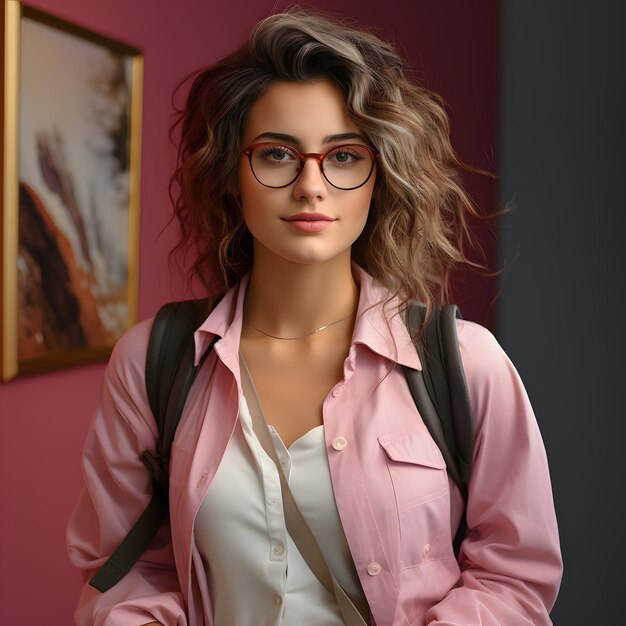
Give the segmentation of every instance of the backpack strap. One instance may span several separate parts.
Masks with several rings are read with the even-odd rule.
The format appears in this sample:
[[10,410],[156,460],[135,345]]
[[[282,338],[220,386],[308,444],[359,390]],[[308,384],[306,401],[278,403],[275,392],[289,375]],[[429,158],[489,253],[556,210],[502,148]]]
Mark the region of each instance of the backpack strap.
[[[157,424],[159,434],[156,455],[144,450],[142,458],[155,478],[164,488],[167,494],[169,475],[169,464],[170,450],[189,390],[199,368],[194,366],[195,348],[194,335],[195,331],[208,314],[208,303],[206,299],[172,302],[164,305],[157,313],[151,333],[146,362],[146,387],[149,403]],[[159,473],[158,469],[152,471],[151,464],[154,459],[164,472]],[[202,363],[213,346],[213,343],[202,357]]]
[[195,350],[194,333],[208,313],[207,299],[169,303],[161,307],[155,318],[151,332],[146,361],[146,386],[149,403],[158,427],[159,436],[155,452],[145,450],[141,456],[153,479],[153,494],[150,502],[138,520],[115,551],[90,581],[90,585],[103,592],[109,589],[125,576],[146,549],[160,528],[168,513],[169,467],[171,447],[187,396],[198,370],[212,349],[218,337],[214,338],[197,367],[194,363]]
[[[461,316],[456,304],[433,309],[431,318],[415,343],[422,366],[422,372],[405,366],[404,371],[413,398],[423,420],[444,458],[448,473],[461,492],[463,499],[467,502],[467,487],[470,476],[474,442],[472,412],[456,332],[456,319]],[[423,304],[413,303],[407,313],[407,325],[412,337],[422,326],[427,309]],[[465,512],[454,540],[454,549],[457,556],[466,531]]]

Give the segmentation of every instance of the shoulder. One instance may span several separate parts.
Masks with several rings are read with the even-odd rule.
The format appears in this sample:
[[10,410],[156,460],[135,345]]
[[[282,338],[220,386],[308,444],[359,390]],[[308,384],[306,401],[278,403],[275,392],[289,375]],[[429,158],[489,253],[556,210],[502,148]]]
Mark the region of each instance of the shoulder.
[[115,345],[105,371],[100,402],[94,418],[93,427],[94,434],[110,441],[114,436],[119,437],[128,429],[134,433],[134,438],[138,441],[137,448],[142,450],[151,447],[157,436],[157,428],[148,402],[145,381],[145,373],[146,355],[153,319],[148,319],[133,326],[122,335]]
[[493,334],[486,328],[475,322],[459,319],[456,323],[458,342],[462,360],[467,375],[487,375],[504,362],[509,360]]
[[484,417],[486,412],[496,409],[507,411],[518,403],[527,404],[527,397],[523,384],[515,367],[492,333],[481,325],[470,321],[458,320],[457,325],[458,342],[470,399],[477,419]]
[[145,370],[147,350],[154,317],[140,322],[126,331],[117,342],[112,352],[106,371],[106,380],[109,384],[132,393],[145,391]]

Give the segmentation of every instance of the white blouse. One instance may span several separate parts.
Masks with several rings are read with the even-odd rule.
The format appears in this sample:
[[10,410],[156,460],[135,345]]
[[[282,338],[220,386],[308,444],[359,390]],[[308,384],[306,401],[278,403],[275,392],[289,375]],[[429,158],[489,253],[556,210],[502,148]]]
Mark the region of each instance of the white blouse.
[[[323,587],[309,568],[286,529],[278,470],[263,449],[254,432],[247,403],[241,398],[238,423],[195,521],[194,537],[205,566],[213,608],[214,626],[300,626],[307,623],[322,626],[338,626],[344,624],[334,595]],[[332,488],[325,446],[323,425],[304,434],[287,449],[276,431],[270,425],[270,432],[296,502],[316,538],[333,574],[349,594],[361,595],[356,573],[338,514]]]

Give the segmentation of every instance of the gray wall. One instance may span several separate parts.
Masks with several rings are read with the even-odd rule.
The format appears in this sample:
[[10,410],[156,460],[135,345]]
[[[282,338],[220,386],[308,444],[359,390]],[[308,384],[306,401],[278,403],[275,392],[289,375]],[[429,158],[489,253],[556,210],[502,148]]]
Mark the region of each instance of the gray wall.
[[626,447],[626,353],[624,310],[626,228],[624,186],[626,179],[625,1],[559,0],[504,0],[502,38],[501,202],[512,204],[514,209],[502,222],[500,263],[507,267],[502,277],[497,327],[500,341],[518,367],[531,397],[548,450],[565,562],[565,576],[553,618],[556,625],[625,624],[626,591],[622,576],[626,553],[626,528],[623,454]]

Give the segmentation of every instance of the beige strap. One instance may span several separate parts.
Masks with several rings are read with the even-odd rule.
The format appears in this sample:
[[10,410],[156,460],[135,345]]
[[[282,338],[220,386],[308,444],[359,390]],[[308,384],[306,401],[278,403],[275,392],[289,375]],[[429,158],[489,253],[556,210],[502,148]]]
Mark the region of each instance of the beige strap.
[[351,626],[366,626],[369,614],[367,603],[363,598],[349,595],[341,586],[333,575],[313,534],[299,509],[288,484],[284,471],[280,464],[255,387],[242,354],[240,353],[240,368],[243,392],[250,411],[254,431],[264,450],[276,465],[280,479],[285,520],[288,531],[311,570],[326,589],[334,593],[346,625]]

